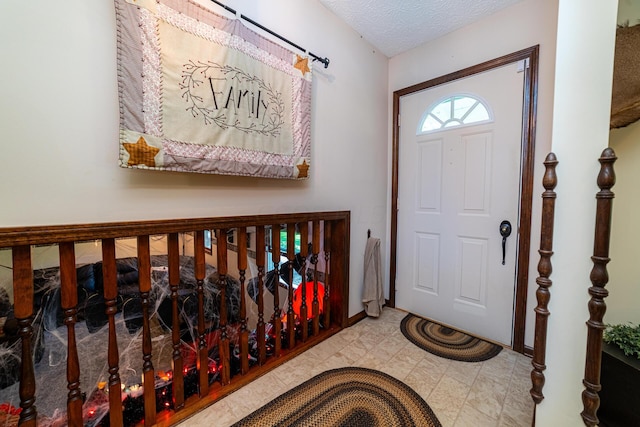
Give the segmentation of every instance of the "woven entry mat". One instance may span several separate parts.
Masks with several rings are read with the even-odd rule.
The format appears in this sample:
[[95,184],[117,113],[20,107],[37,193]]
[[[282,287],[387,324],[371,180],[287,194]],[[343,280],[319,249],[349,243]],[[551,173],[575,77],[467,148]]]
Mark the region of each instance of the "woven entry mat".
[[401,322],[401,330],[404,336],[413,343],[424,350],[441,357],[458,361],[473,362],[479,362],[487,360],[499,354],[502,349],[501,345],[494,344],[429,320],[416,316],[412,314],[408,314]]
[[325,427],[329,426],[356,427],[389,426],[407,426],[442,427],[440,423],[427,403],[412,389],[400,381],[382,372],[365,368],[349,367],[325,371],[278,397],[233,425],[233,427],[259,427],[286,426]]

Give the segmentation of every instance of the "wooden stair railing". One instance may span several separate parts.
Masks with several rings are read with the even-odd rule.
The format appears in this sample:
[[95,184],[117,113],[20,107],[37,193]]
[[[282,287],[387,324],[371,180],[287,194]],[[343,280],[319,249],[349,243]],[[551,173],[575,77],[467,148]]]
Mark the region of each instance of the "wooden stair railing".
[[557,184],[557,176],[555,170],[558,162],[554,153],[548,153],[544,163],[546,169],[543,179],[543,185],[545,189],[542,195],[543,201],[542,205],[541,234],[539,254],[540,258],[538,269],[539,276],[536,280],[538,287],[536,294],[538,305],[534,310],[536,315],[532,363],[533,369],[531,373],[532,386],[530,393],[535,403],[539,404],[544,398],[542,391],[545,380],[544,372],[546,368],[545,361],[546,356],[547,322],[549,314],[548,307],[552,282],[549,278],[552,271],[551,258],[553,254],[553,240],[555,205],[556,194],[554,190]]
[[592,284],[588,291],[591,296],[588,306],[590,317],[586,323],[588,328],[585,373],[583,384],[585,388],[582,393],[583,409],[581,416],[585,425],[589,427],[598,425],[597,411],[600,401],[598,393],[601,389],[600,380],[602,353],[602,340],[605,327],[603,320],[606,309],[604,299],[609,295],[605,287],[608,281],[607,265],[610,260],[609,255],[609,250],[612,210],[614,194],[611,190],[615,183],[615,175],[613,165],[617,158],[612,148],[605,148],[599,160],[601,167],[597,180],[597,184],[600,189],[596,196],[597,201],[596,212],[594,247],[592,259],[593,267],[590,276]]
[[[33,355],[34,284],[31,248],[38,245],[57,245],[59,249],[60,303],[67,332],[67,424],[73,426],[83,426],[83,387],[92,386],[80,383],[81,372],[76,337],[78,305],[75,244],[92,240],[102,244],[102,265],[108,336],[106,350],[108,365],[109,425],[120,426],[128,423],[123,414],[122,386],[116,324],[118,298],[116,240],[135,238],[137,243],[138,291],[141,307],[142,351],[139,357],[142,375],[143,425],[173,425],[347,326],[350,212],[315,212],[310,213],[254,216],[73,225],[0,228],[0,249],[11,249],[13,275],[14,311],[19,327],[22,358],[19,389],[21,426],[36,426],[38,416],[36,408],[37,391]],[[266,342],[263,295],[266,273],[265,227],[271,227],[273,264],[279,277],[280,247],[279,231],[283,226],[287,231],[286,257],[292,262],[296,230],[300,233],[301,257],[310,258],[313,277],[313,298],[310,308],[306,302],[306,286],[302,287],[300,330],[296,331],[292,286],[288,288],[289,303],[284,307],[279,307],[278,285],[274,291],[274,327],[276,335]],[[168,287],[171,310],[171,402],[156,408],[156,372],[153,361],[154,351],[151,330],[150,295],[152,288],[150,236],[166,236]],[[194,276],[198,301],[195,343],[196,373],[186,366],[182,348],[180,322],[180,233],[193,233]],[[249,335],[245,297],[247,260],[247,227],[256,227],[256,254],[258,297],[258,321],[257,326],[258,364],[249,364]],[[216,258],[221,305],[217,329],[211,330],[211,320],[206,318],[204,291],[205,269],[204,230],[216,230],[218,237]],[[241,296],[238,324],[229,325],[226,304],[228,266],[226,232],[232,228],[238,231],[238,271]],[[231,372],[231,335],[235,339],[241,361],[236,373]],[[318,260],[324,254],[324,298],[319,297],[320,274]],[[209,352],[212,341],[219,349],[219,365],[212,366]],[[196,375],[197,390],[188,392],[185,388],[186,377]],[[281,343],[281,311],[287,316],[287,331]],[[307,271],[302,271],[303,283],[306,283]],[[219,370],[219,376],[211,377],[211,371]],[[321,242],[321,229],[325,236]]]

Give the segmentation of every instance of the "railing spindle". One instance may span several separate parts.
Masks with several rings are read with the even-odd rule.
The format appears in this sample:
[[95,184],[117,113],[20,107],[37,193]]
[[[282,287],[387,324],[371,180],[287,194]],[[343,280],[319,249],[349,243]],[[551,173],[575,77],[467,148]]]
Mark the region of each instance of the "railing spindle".
[[248,374],[249,366],[248,341],[248,333],[247,322],[245,288],[247,261],[247,238],[246,227],[241,227],[237,229],[238,239],[238,262],[240,289],[240,323],[240,336],[239,340],[240,344],[241,371],[242,375]]
[[606,148],[600,157],[601,169],[597,179],[597,183],[600,190],[596,196],[597,201],[594,244],[594,249],[592,258],[593,266],[590,276],[592,284],[588,291],[591,296],[588,306],[590,317],[586,323],[588,328],[584,383],[585,389],[582,393],[583,407],[581,414],[584,424],[589,427],[598,425],[597,410],[601,401],[598,394],[601,388],[600,376],[602,353],[602,339],[605,326],[603,319],[606,309],[604,299],[609,295],[605,287],[608,281],[607,265],[610,260],[609,251],[612,206],[614,195],[611,189],[615,183],[615,176],[613,165],[617,158],[612,148]]
[[115,240],[112,238],[102,239],[103,269],[104,297],[106,308],[106,312],[108,319],[108,364],[109,380],[108,378],[109,392],[110,425],[120,427],[123,425],[123,416],[121,394],[121,382],[119,372],[119,356],[116,331],[115,316],[118,310],[117,305],[118,290],[117,287],[117,274]]
[[152,359],[152,350],[151,335],[149,317],[149,294],[151,290],[151,267],[149,235],[143,235],[137,237],[138,267],[138,280],[142,309],[143,331],[142,337],[143,367],[143,394],[145,421],[145,425],[155,425],[156,413],[155,377]]
[[556,194],[554,190],[557,184],[555,169],[558,162],[554,153],[549,153],[544,163],[546,168],[543,183],[545,190],[542,195],[543,202],[541,223],[540,256],[538,267],[539,276],[536,280],[538,287],[536,294],[538,305],[534,310],[536,314],[533,355],[532,362],[533,369],[531,373],[532,386],[530,393],[535,403],[539,404],[544,398],[542,391],[545,381],[545,377],[543,372],[546,368],[545,364],[547,332],[547,322],[549,314],[548,305],[550,298],[549,289],[553,282],[549,279],[552,270],[551,257],[553,253],[554,214]]
[[306,343],[308,336],[308,310],[306,300],[306,294],[307,288],[306,284],[307,280],[306,275],[307,277],[306,259],[308,255],[308,222],[305,221],[299,224],[301,237],[301,255],[304,267],[303,268],[302,281],[300,286],[302,286],[300,313],[300,323],[302,331],[302,341]]
[[204,238],[204,230],[195,231],[194,246],[194,271],[196,282],[198,306],[198,354],[197,361],[199,392],[200,397],[207,396],[209,389],[209,384],[208,377],[209,373],[208,360],[208,346],[206,340],[206,333],[204,309],[204,289],[205,267]]
[[313,287],[312,314],[313,318],[312,323],[313,336],[317,336],[319,333],[319,322],[320,318],[318,292],[318,258],[320,250],[320,224],[318,220],[313,221],[312,257],[311,261],[313,265],[314,272]]
[[170,233],[167,237],[168,268],[172,313],[172,366],[173,372],[172,391],[174,407],[176,411],[184,408],[184,384],[183,361],[182,355],[180,349],[180,325],[178,299],[179,297],[178,292],[180,281],[179,237],[177,233]]
[[274,291],[273,289],[274,301],[273,328],[275,341],[274,346],[274,353],[275,357],[279,357],[281,352],[281,328],[282,328],[279,303],[279,283],[280,273],[279,269],[280,257],[280,235],[279,237],[280,228],[280,224],[274,224],[271,229],[272,251],[272,259],[274,266]]
[[78,302],[77,289],[77,278],[74,243],[72,242],[65,242],[59,244],[61,293],[61,304],[64,314],[64,322],[67,327],[67,387],[69,391],[67,399],[67,421],[69,426],[75,427],[79,427],[83,426],[82,412],[82,394],[80,388],[80,371],[75,332],[75,325],[77,321],[77,306]]
[[265,325],[264,318],[264,298],[263,294],[264,290],[265,260],[265,230],[264,226],[256,226],[256,263],[258,271],[258,318],[256,332],[257,336],[258,354],[258,363],[261,365],[265,363],[266,359]]
[[288,296],[287,319],[287,328],[288,348],[291,349],[295,346],[295,316],[293,308],[294,291],[293,288],[294,266],[295,256],[295,223],[287,223],[287,256],[289,263],[289,279]]
[[324,320],[323,318],[324,327],[327,328],[330,326],[330,282],[331,284],[330,275],[330,268],[331,234],[331,222],[324,220],[324,243],[325,265],[324,295],[323,302],[323,310]]
[[228,266],[227,265],[227,229],[219,229],[217,243],[217,259],[218,285],[220,292],[219,323],[220,332],[219,348],[219,352],[221,367],[221,384],[225,385],[229,384],[231,376],[230,369],[230,347],[227,329],[227,308],[226,299],[227,277]]
[[29,245],[12,247],[14,306],[14,314],[18,324],[22,347],[20,380],[19,391],[21,411],[19,421],[19,426],[36,426],[37,413],[35,405],[35,393],[36,389],[31,340],[33,335],[32,321],[33,317],[33,274],[31,260],[31,249]]

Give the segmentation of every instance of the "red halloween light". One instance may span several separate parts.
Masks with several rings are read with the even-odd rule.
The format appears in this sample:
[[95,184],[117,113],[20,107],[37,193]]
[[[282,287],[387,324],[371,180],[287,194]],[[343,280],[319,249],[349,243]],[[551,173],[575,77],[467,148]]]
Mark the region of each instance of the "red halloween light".
[[[297,316],[300,317],[300,310],[302,303],[302,291],[304,285],[306,296],[305,297],[307,309],[307,319],[311,319],[313,317],[312,308],[314,297],[314,281],[309,281],[304,284],[300,284],[294,292],[293,304],[293,309]],[[322,282],[317,282],[318,290],[317,295],[319,307],[320,314],[323,310],[324,286]]]

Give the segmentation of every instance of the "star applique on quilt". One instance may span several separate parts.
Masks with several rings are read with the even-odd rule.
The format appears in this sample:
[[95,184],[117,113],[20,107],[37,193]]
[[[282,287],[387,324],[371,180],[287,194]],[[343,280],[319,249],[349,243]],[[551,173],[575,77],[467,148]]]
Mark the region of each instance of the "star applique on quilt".
[[149,167],[155,167],[155,156],[160,150],[159,148],[148,145],[144,137],[140,137],[136,143],[123,143],[124,148],[129,154],[128,166],[141,165],[145,165]]
[[299,171],[298,178],[303,178],[308,177],[308,172],[309,166],[306,162],[306,159],[304,159],[302,164],[297,165],[297,167]]
[[298,55],[296,55],[297,59],[296,58],[296,62],[293,67],[299,69],[302,73],[303,77],[306,73],[311,71],[309,67],[308,66],[308,57],[304,57],[304,58]]

